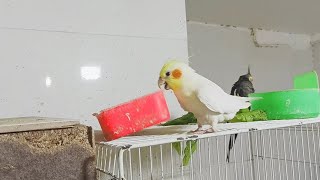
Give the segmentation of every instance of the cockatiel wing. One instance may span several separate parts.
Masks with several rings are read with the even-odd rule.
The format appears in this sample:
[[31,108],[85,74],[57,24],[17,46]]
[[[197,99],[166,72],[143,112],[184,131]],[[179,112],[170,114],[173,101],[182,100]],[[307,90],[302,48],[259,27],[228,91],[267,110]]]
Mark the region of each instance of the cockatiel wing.
[[199,100],[210,110],[214,112],[222,113],[235,113],[239,111],[239,109],[243,109],[247,108],[251,105],[250,104],[247,99],[240,97],[232,96],[224,92],[219,86],[208,80],[207,81],[204,86],[199,86],[198,91],[197,89],[196,94]]

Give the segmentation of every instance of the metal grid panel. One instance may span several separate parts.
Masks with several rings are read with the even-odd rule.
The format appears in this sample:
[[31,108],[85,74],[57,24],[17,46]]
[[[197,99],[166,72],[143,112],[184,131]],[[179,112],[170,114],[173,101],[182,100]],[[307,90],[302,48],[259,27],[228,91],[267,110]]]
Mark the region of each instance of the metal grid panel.
[[[205,135],[195,136],[185,134],[177,133],[177,131],[186,132],[195,128],[195,126],[187,126],[175,127],[176,131],[169,126],[170,132],[164,131],[162,127],[158,127],[144,131],[138,135],[124,138],[109,142],[102,142],[97,145],[97,154],[98,158],[97,167],[100,179],[108,179],[121,177],[129,180],[142,179],[187,179],[219,179],[242,180],[246,179],[259,180],[278,179],[282,180],[289,179],[318,179],[319,169],[320,136],[319,131],[320,119],[310,119],[306,120],[274,121],[261,122],[228,124],[223,124],[219,125],[219,132]],[[189,165],[182,167],[183,155],[178,154],[173,146],[173,142],[180,142],[181,148],[181,153],[186,146],[188,140],[197,140],[197,149],[191,157]],[[226,155],[230,134],[240,133],[231,154],[231,158],[229,163],[226,162]]]
[[253,141],[257,141],[256,146],[254,142],[253,145],[255,150],[254,155],[255,159],[254,167],[260,168],[260,172],[256,170],[256,179],[262,180],[273,179],[285,180],[298,179],[304,179],[308,180],[319,179],[319,168],[320,136],[319,132],[320,123],[313,123],[298,126],[294,126],[275,129],[252,132],[253,136]]

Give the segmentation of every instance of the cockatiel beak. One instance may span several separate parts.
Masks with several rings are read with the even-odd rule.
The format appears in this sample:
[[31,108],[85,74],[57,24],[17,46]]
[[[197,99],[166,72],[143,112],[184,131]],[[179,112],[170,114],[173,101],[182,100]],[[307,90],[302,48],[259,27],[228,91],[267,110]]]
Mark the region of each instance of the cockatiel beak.
[[164,86],[164,89],[169,90],[170,89],[167,83],[163,78],[159,77],[158,82],[158,86],[161,90]]

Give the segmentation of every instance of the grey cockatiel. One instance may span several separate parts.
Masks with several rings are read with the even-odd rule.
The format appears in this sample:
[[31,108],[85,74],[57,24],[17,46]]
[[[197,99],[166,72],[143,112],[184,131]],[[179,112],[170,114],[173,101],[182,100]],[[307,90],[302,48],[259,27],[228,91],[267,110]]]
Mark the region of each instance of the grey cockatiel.
[[231,95],[234,95],[242,97],[248,97],[249,94],[255,92],[252,81],[253,81],[253,78],[250,71],[250,67],[248,67],[248,71],[247,74],[240,76],[237,82],[235,82],[231,90]]
[[[237,82],[235,82],[231,90],[231,95],[234,95],[242,97],[248,97],[249,94],[255,92],[252,81],[253,81],[253,78],[250,72],[250,67],[248,67],[248,71],[247,74],[240,76]],[[232,149],[235,142],[238,134],[235,134],[230,136],[229,144],[226,161],[229,162],[230,154],[231,149]]]

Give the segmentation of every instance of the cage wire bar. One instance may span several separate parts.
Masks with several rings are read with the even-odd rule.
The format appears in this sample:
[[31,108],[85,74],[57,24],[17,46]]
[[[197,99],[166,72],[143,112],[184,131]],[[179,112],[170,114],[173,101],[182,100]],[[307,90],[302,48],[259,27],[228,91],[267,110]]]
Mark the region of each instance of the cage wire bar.
[[[320,118],[313,119],[270,121],[266,121],[242,123],[218,124],[218,132],[208,134],[198,135],[186,134],[197,127],[192,125],[184,126],[175,126],[165,127],[159,126],[147,129],[135,135],[108,142],[103,142],[97,143],[97,171],[99,179],[153,180],[163,179],[204,180],[209,180],[213,179],[224,180],[319,180],[320,134]],[[226,159],[230,135],[238,133],[238,137],[233,148],[230,153],[230,162],[228,163]],[[183,167],[182,163],[186,159],[185,154],[191,154],[192,149],[196,149],[190,158],[189,163]],[[196,142],[194,147],[190,142]]]

